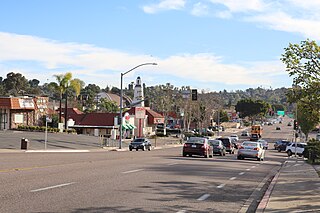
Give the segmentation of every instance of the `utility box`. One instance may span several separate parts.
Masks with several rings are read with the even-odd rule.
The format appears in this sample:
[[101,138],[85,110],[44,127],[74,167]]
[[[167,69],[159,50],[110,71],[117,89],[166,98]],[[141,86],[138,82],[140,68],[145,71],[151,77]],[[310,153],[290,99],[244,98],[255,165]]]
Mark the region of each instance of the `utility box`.
[[25,138],[22,138],[21,141],[21,149],[27,150],[29,147],[29,140]]

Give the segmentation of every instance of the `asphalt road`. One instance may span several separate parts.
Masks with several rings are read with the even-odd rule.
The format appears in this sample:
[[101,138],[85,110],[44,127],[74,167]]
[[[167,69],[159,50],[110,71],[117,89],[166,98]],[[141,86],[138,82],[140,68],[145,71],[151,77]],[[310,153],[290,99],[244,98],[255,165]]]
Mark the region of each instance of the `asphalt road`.
[[[200,157],[181,157],[182,146],[177,148],[159,149],[149,151],[117,152],[113,151],[103,152],[94,151],[87,153],[0,153],[0,182],[1,186],[0,195],[1,206],[0,212],[142,212],[239,212],[254,211],[272,177],[286,158],[286,154],[271,149],[267,151],[265,161],[261,162],[254,160],[237,160],[235,155],[217,156],[207,159]],[[276,131],[274,126],[266,126],[263,137],[271,141],[281,138],[287,138],[292,137],[292,129],[286,126],[285,121],[281,131]]]

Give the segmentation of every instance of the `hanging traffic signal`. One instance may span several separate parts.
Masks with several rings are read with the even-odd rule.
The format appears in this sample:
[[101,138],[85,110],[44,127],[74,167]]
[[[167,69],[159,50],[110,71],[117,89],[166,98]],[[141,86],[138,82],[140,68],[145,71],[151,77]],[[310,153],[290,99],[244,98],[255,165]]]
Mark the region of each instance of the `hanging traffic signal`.
[[298,121],[296,120],[294,120],[294,130],[298,130]]
[[192,95],[191,93],[192,97],[192,101],[196,101],[197,99],[197,89],[192,89]]

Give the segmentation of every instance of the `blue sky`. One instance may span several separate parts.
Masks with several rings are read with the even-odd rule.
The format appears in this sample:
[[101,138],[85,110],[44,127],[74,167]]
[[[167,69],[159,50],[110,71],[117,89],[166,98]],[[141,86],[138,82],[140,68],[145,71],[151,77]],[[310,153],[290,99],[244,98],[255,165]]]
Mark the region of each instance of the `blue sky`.
[[20,72],[29,80],[36,78],[43,83],[54,81],[53,75],[72,72],[74,78],[79,78],[88,84],[93,83],[103,88],[110,86],[120,87],[120,74],[142,63],[155,62],[158,66],[142,66],[124,76],[124,86],[134,81],[138,75],[147,86],[170,83],[178,87],[187,86],[207,91],[235,90],[261,86],[267,88],[291,87],[292,82],[279,58],[289,43],[299,43],[307,38],[318,41],[320,37],[320,1],[315,0],[153,0],[20,0],[0,0],[0,76],[5,77],[8,72]]

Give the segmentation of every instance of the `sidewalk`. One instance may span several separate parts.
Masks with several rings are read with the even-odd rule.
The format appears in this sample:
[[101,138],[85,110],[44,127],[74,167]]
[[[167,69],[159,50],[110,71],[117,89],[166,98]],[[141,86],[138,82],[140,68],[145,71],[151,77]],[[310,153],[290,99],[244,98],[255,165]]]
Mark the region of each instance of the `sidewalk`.
[[[256,212],[275,212],[279,213],[292,212],[320,212],[320,179],[316,171],[316,170],[320,171],[320,166],[313,166],[307,163],[302,159],[288,158],[288,160],[284,163],[279,172],[275,177],[269,187]],[[269,198],[268,193],[270,196]]]

